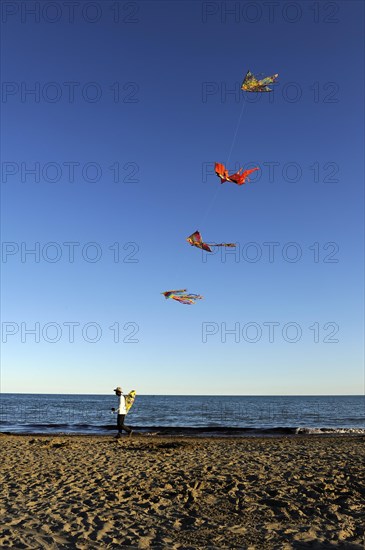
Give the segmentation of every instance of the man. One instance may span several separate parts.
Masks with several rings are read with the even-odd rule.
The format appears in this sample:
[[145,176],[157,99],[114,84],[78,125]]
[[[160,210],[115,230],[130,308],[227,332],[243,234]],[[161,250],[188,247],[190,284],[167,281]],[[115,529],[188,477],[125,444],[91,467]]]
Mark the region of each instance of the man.
[[119,399],[118,407],[117,411],[114,407],[111,410],[118,413],[117,419],[117,423],[118,433],[116,437],[118,438],[122,436],[122,431],[124,430],[131,436],[133,432],[132,429],[124,424],[124,420],[127,413],[126,404],[125,399],[126,399],[122,392],[122,388],[117,386],[114,390]]

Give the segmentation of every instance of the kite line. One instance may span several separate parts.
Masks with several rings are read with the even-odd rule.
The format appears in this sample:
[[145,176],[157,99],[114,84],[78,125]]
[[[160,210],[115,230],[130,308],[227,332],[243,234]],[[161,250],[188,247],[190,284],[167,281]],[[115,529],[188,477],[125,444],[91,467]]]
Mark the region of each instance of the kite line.
[[[237,122],[226,164],[215,162],[215,173],[220,179],[220,183],[231,182],[240,186],[249,181],[249,175],[259,169],[258,167],[247,169],[240,168],[237,172],[230,174],[227,167],[235,144],[243,113],[245,106],[245,98],[243,98],[242,108]],[[242,84],[241,89],[246,92],[270,92],[273,90],[268,86],[275,83],[278,76],[277,74],[260,79],[257,78],[248,70]],[[229,247],[236,247],[235,243],[210,243],[204,242],[199,231],[197,230],[186,239],[190,245],[208,252],[212,252],[210,246]],[[162,293],[166,298],[170,298],[184,304],[190,305],[203,296],[196,294],[188,294],[185,288],[180,290],[174,290],[166,291]],[[204,222],[216,199],[218,192],[218,187],[208,206],[202,222]]]
[[[243,102],[241,110],[233,137],[230,148],[228,157],[226,161],[226,165],[228,166],[233,149],[236,139],[237,135],[240,125],[242,117],[246,102],[244,98],[243,97]],[[218,186],[207,208],[204,216],[202,220],[201,224],[204,224],[208,214],[216,200],[217,196],[219,192],[220,186]]]
[[226,162],[227,166],[228,166],[231,155],[235,142],[238,131],[242,117],[242,116],[246,102],[244,99],[243,103],[239,118],[237,123],[235,132],[233,138],[227,161]]

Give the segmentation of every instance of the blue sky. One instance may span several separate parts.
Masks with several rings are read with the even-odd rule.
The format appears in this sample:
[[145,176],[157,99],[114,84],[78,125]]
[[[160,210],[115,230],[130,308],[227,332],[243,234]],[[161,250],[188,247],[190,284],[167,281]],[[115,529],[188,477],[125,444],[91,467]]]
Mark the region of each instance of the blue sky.
[[[1,386],[2,392],[69,393],[107,393],[118,384],[148,394],[361,394],[364,389],[363,336],[364,132],[363,3],[354,1],[329,3],[283,2],[270,12],[267,3],[207,2],[105,2],[80,2],[72,17],[60,1],[35,14],[27,13],[24,1],[15,3],[3,13],[2,132],[2,353]],[[227,162],[230,151],[229,168],[256,165],[261,169],[246,186],[222,185],[212,171],[214,162]],[[247,96],[238,90],[246,70],[266,74],[280,73],[274,94]],[[209,257],[190,247],[184,239],[198,228],[207,242],[237,242],[236,254],[220,252]],[[161,291],[181,287],[205,297],[192,307],[164,300]],[[113,21],[115,6],[120,5],[119,21]]]

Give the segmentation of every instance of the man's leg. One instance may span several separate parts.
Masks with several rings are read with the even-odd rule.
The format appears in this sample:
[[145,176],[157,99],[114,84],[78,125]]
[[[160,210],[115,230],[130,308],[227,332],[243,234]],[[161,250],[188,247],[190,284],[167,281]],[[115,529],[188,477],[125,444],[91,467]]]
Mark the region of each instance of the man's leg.
[[123,428],[130,436],[132,432],[132,429],[124,424],[125,414],[123,417]]
[[118,436],[121,436],[122,434],[123,427],[124,423],[124,417],[125,415],[118,414],[117,419]]
[[125,415],[122,415],[118,414],[118,433],[121,434],[122,434],[123,428],[129,435],[132,431],[131,428],[125,425],[124,423]]

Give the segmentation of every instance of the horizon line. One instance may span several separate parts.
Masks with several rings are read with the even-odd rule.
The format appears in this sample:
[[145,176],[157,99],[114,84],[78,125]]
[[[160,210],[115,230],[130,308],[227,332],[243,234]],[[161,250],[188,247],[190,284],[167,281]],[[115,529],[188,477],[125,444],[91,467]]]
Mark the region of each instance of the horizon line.
[[[155,393],[151,394],[145,393],[136,393],[140,396],[164,396],[179,397],[183,396],[192,397],[196,396],[197,397],[365,397],[365,394],[219,394],[203,394],[199,393],[195,394],[173,394]],[[113,391],[109,393],[61,393],[51,392],[47,393],[41,392],[0,392],[0,396],[13,394],[16,395],[70,395],[109,396],[113,396]]]

